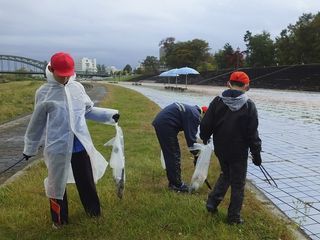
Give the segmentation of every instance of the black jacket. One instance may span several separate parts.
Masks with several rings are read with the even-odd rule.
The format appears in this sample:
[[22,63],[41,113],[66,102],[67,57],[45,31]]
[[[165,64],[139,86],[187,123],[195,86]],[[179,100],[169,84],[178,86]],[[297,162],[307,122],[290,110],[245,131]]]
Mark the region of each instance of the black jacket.
[[226,90],[222,95],[215,98],[211,103],[205,115],[200,124],[200,137],[205,143],[213,134],[213,142],[216,154],[222,155],[227,158],[242,157],[247,158],[249,148],[252,153],[261,152],[261,141],[258,132],[258,120],[257,111],[255,105],[246,95],[239,91],[235,90]]

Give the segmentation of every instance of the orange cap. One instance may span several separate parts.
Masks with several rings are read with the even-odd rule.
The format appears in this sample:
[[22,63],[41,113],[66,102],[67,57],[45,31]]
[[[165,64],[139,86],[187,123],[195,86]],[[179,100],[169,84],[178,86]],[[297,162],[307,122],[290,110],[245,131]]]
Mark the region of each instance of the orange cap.
[[230,77],[230,80],[228,81],[235,81],[240,82],[245,84],[249,84],[250,80],[247,74],[241,71],[236,71],[232,73]]

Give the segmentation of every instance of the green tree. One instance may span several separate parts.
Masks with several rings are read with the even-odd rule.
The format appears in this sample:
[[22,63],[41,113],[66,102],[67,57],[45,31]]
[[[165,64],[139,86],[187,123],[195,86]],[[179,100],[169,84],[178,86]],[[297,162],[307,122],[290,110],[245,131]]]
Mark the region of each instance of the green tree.
[[226,43],[223,48],[224,49],[221,49],[217,52],[214,55],[215,60],[217,64],[217,67],[220,69],[230,68],[232,64],[231,64],[230,60],[234,54],[234,50],[230,44],[228,43]]
[[204,62],[200,64],[201,65],[197,67],[197,70],[201,72],[212,71],[217,69],[217,64],[213,55],[210,54],[210,56],[207,61],[208,62]]
[[320,62],[320,12],[314,15],[310,13],[308,14],[303,14],[298,20],[295,25],[290,24],[286,29],[282,30],[280,36],[276,38],[276,55],[277,61],[281,64],[290,64],[309,63],[313,63]]
[[246,43],[247,49],[246,51],[247,55],[246,60],[250,67],[251,66],[270,66],[274,64],[275,64],[275,45],[268,32],[264,31],[260,34],[252,35],[251,31],[246,31],[246,33],[244,36],[244,40]]
[[209,62],[211,56],[209,52],[209,45],[206,41],[199,39],[194,39],[191,41],[182,42],[174,43],[170,43],[166,53],[165,61],[167,65],[171,68],[177,68],[187,66],[194,68],[197,68],[203,64]]
[[139,67],[135,69],[134,72],[136,74],[142,74],[143,72],[142,68],[140,67]]
[[128,64],[124,67],[123,71],[129,73],[133,72],[132,71],[132,67]]
[[158,74],[159,64],[159,59],[158,61],[157,57],[153,56],[147,56],[145,60],[142,63],[142,64],[144,68],[144,72],[148,74]]
[[175,38],[173,37],[168,37],[166,38],[161,40],[159,44],[160,50],[160,57],[159,61],[160,65],[164,66],[167,65],[166,62],[166,56],[171,54],[171,52],[175,43]]

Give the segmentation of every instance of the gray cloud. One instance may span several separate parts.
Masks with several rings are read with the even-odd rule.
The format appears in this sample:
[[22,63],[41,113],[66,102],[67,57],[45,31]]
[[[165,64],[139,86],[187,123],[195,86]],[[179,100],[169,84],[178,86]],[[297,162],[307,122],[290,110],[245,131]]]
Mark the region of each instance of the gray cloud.
[[107,1],[101,0],[81,1],[69,0],[29,0],[25,1],[15,0],[0,0],[0,54],[10,54],[30,57],[41,60],[48,60],[55,51],[69,51],[75,58],[84,57],[97,58],[98,63],[108,65],[114,65],[122,69],[127,62],[134,67],[148,55],[158,56],[158,44],[161,39],[171,36],[175,37],[177,41],[184,41],[199,38],[208,41],[213,52],[222,48],[225,43],[229,42],[234,48],[239,47],[244,49],[243,37],[247,29],[256,34],[266,30],[274,37],[290,24],[294,24],[303,13],[317,13],[320,8],[320,0],[277,0],[261,1],[245,0],[241,1],[231,0],[164,0],[160,1],[142,0],[131,1],[127,0]]

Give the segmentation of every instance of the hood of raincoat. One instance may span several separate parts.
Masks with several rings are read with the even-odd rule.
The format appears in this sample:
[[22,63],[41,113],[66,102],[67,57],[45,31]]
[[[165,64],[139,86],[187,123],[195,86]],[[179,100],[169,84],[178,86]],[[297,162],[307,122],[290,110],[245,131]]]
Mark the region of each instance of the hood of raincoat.
[[231,89],[227,89],[229,90],[224,91],[221,96],[220,96],[223,102],[228,106],[231,111],[237,111],[242,108],[243,105],[248,101],[248,97],[244,92],[236,90]]

